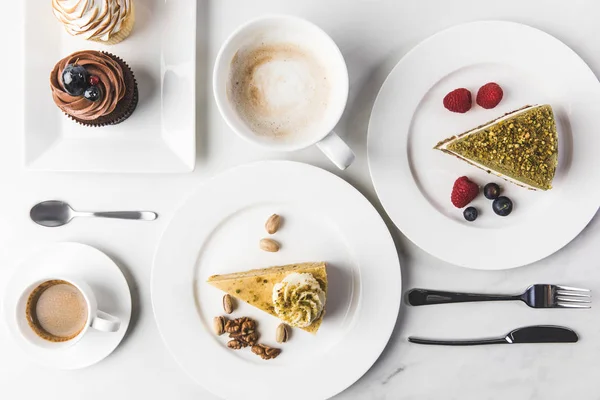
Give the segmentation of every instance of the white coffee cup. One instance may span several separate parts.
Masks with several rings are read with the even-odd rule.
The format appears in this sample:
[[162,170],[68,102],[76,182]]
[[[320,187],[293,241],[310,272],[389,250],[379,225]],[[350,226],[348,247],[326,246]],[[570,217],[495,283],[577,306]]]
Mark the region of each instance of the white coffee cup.
[[[15,316],[22,337],[30,343],[42,348],[49,349],[60,349],[72,346],[84,337],[90,328],[96,331],[103,332],[115,332],[119,330],[120,326],[120,320],[119,318],[99,310],[95,294],[89,285],[80,279],[68,277],[53,277],[45,279],[41,279],[33,283],[23,290],[16,307]],[[50,341],[41,337],[31,328],[27,319],[27,303],[30,296],[37,287],[46,282],[56,280],[64,281],[76,287],[83,296],[87,307],[87,319],[83,328],[76,336],[69,340],[65,341]]]
[[[333,130],[339,121],[346,106],[349,88],[349,81],[347,67],[342,54],[336,44],[322,29],[303,19],[290,16],[266,16],[251,21],[238,28],[225,42],[219,52],[215,64],[213,78],[213,89],[217,105],[224,119],[234,132],[248,141],[278,151],[296,151],[316,144],[332,162],[342,170],[348,167],[355,159],[354,153],[348,146]],[[327,104],[314,128],[307,134],[282,140],[277,140],[259,135],[243,120],[229,96],[229,85],[231,84],[232,62],[240,49],[251,48],[259,43],[262,45],[286,43],[308,50],[324,69],[328,82],[329,94]]]

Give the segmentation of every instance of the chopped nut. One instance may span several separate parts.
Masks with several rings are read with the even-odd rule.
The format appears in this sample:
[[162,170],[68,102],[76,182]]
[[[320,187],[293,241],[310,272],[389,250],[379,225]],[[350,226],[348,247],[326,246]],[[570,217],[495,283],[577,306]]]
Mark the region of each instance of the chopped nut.
[[262,344],[255,344],[257,345],[253,345],[251,349],[253,353],[259,355],[263,360],[267,360],[276,358],[281,352],[281,350],[276,348],[272,348]]
[[279,251],[280,247],[280,244],[276,241],[272,239],[265,238],[260,240],[259,245],[260,249],[264,251],[271,252],[275,252]]
[[225,331],[225,318],[222,316],[218,316],[213,319],[213,327],[215,334],[219,336],[223,334]]
[[241,326],[241,330],[243,334],[249,334],[255,331],[256,325],[255,321],[251,320],[247,320],[243,322]]
[[287,325],[282,323],[277,327],[276,332],[276,341],[279,343],[286,343],[289,337],[289,329]]
[[258,333],[254,332],[243,336],[242,337],[243,341],[249,345],[251,346],[255,345],[258,341],[259,337]]
[[225,313],[230,314],[234,311],[234,305],[232,297],[228,294],[225,294],[223,298],[223,308],[225,312]]
[[237,350],[242,349],[240,348],[245,347],[248,345],[244,346],[240,341],[234,339],[232,340],[230,340],[227,344],[228,347],[232,349]]
[[276,348],[267,348],[265,351],[266,355],[272,358],[274,358],[278,356],[281,352],[281,350]]
[[251,350],[253,353],[261,356],[265,354],[265,350],[263,346],[261,345],[255,345],[253,346],[252,346]]
[[266,220],[265,227],[266,231],[270,234],[272,234],[276,233],[279,229],[281,222],[281,218],[278,214],[274,214],[272,215],[271,215],[267,221]]
[[236,333],[240,331],[241,327],[242,326],[235,321],[239,321],[237,319],[235,320],[228,320],[225,326],[225,332],[230,333]]
[[248,317],[244,317],[228,321],[225,326],[225,330],[229,335],[230,338],[236,341],[243,347],[251,346],[257,343],[259,335],[256,331],[256,322]]

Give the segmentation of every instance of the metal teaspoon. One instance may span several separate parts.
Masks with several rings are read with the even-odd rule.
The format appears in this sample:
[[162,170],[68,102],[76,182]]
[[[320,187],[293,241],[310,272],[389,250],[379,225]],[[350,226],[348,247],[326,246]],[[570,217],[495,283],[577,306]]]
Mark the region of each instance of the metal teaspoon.
[[147,211],[123,211],[101,212],[82,212],[73,210],[67,202],[53,200],[39,203],[32,208],[30,212],[30,216],[33,221],[40,225],[48,227],[56,227],[64,225],[70,222],[74,217],[95,217],[119,219],[153,221],[159,216],[156,213]]

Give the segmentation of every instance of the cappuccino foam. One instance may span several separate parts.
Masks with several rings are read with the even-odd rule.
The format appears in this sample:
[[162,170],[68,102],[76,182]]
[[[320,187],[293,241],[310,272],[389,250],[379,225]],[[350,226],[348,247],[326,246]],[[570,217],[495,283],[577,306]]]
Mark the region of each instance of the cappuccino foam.
[[59,342],[65,341],[75,338],[83,329],[88,319],[87,303],[82,293],[73,285],[63,280],[51,280],[40,285],[30,294],[26,311],[29,324],[36,334],[42,338],[50,341]]
[[314,133],[322,123],[329,102],[330,88],[326,70],[312,53],[298,45],[289,43],[279,43],[275,44],[263,44],[253,47],[245,47],[238,50],[231,62],[228,86],[228,96],[237,113],[247,126],[256,134],[260,136],[278,138],[289,138]]

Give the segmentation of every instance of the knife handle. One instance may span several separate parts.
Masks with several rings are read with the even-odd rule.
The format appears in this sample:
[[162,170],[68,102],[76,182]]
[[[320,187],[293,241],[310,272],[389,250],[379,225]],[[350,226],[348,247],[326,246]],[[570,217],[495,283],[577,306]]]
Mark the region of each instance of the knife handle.
[[423,289],[412,289],[407,293],[408,304],[415,306],[467,302],[490,301],[505,301],[520,300],[520,295],[506,295],[484,294],[478,294],[442,291]]
[[504,337],[500,338],[483,339],[473,340],[439,340],[422,338],[414,337],[409,337],[408,341],[412,343],[427,345],[436,345],[459,346],[481,345],[496,344],[506,344],[508,343]]

